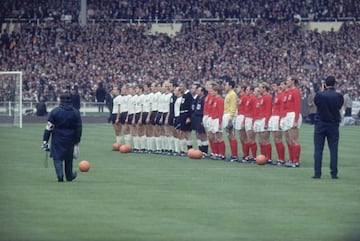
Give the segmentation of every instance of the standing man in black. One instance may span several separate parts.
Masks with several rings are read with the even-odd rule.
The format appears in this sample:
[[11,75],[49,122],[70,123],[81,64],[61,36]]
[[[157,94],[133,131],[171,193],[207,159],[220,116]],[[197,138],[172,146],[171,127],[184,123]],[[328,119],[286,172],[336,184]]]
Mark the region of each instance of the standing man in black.
[[96,100],[98,107],[98,112],[103,112],[104,110],[105,100],[106,94],[106,90],[103,86],[103,83],[101,82],[98,83],[98,88],[96,90]]
[[41,147],[44,151],[49,151],[48,143],[51,136],[51,141],[50,154],[54,161],[54,165],[57,177],[59,182],[63,182],[64,178],[63,167],[63,160],[65,163],[65,177],[67,181],[73,181],[76,177],[76,172],[72,172],[73,166],[74,148],[77,148],[80,142],[82,133],[82,122],[79,111],[73,107],[72,102],[71,94],[67,92],[60,96],[60,105],[52,110],[49,115],[47,124],[43,136],[43,143]]
[[75,109],[80,110],[80,96],[78,90],[78,86],[76,85],[71,88],[71,98],[73,106]]
[[330,76],[326,78],[323,90],[317,93],[314,100],[315,104],[317,107],[317,112],[315,118],[314,145],[315,150],[314,155],[314,174],[313,178],[317,179],[321,178],[322,157],[325,140],[326,137],[328,144],[330,152],[330,173],[332,179],[337,179],[338,169],[338,154],[339,132],[339,125],[341,121],[340,111],[343,105],[344,101],[343,96],[339,93],[335,91],[335,85],[336,81],[334,76]]

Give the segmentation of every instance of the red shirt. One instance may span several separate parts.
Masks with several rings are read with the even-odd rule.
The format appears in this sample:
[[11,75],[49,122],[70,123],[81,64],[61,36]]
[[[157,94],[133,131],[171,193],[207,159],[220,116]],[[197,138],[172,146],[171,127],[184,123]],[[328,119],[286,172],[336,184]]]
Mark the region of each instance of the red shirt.
[[254,118],[255,112],[256,103],[257,99],[255,96],[256,95],[250,94],[252,95],[248,95],[246,99],[244,111],[244,116],[247,117]]
[[209,117],[212,108],[213,96],[209,94],[207,94],[206,99],[205,97],[204,104],[203,115],[208,115]]
[[260,97],[259,100],[259,112],[257,118],[254,119],[258,119],[265,118],[265,125],[267,125],[271,115],[272,105],[272,98],[270,94],[266,93]]
[[245,104],[247,99],[247,95],[245,93],[240,96],[237,109],[238,115],[244,115],[245,108]]
[[284,116],[283,109],[283,101],[284,93],[282,92],[278,92],[274,98],[272,108],[272,115],[274,116],[278,116],[282,117]]
[[213,97],[212,110],[210,116],[214,119],[219,119],[221,124],[222,119],[224,112],[224,100],[220,97],[222,96],[215,96],[217,97]]
[[284,108],[285,113],[294,112],[295,112],[295,122],[298,122],[299,117],[300,113],[301,103],[301,96],[299,90],[296,88],[291,88],[293,89],[288,89],[288,90],[284,92],[285,97]]

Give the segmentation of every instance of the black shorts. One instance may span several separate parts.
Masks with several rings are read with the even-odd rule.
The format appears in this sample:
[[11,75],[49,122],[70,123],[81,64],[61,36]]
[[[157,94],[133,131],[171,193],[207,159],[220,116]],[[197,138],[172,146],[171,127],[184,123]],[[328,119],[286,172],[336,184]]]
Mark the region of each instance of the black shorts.
[[143,124],[147,124],[146,121],[149,113],[147,112],[143,112],[142,115],[142,121],[141,119],[142,123]]
[[114,124],[115,124],[117,116],[117,114],[112,114],[110,119],[113,125]]
[[168,122],[169,125],[173,126],[174,124],[174,116],[173,115],[169,115]]
[[197,132],[198,133],[205,133],[205,131],[204,127],[202,123],[202,118],[201,116],[197,117],[196,116],[191,118],[191,129]]
[[127,115],[127,112],[121,112],[120,115],[120,120],[119,120],[121,124],[125,124],[126,119]]
[[142,113],[135,113],[135,124],[138,124],[140,119],[140,114]]
[[179,129],[183,131],[191,131],[191,123],[186,124],[186,122],[187,116],[181,116],[180,114],[179,120],[180,124],[180,128]]
[[151,111],[150,119],[150,123],[153,125],[157,124],[156,123],[156,121],[157,111],[153,111],[152,113]]
[[181,126],[180,119],[179,117],[174,117],[173,121],[174,119],[174,121],[173,125],[175,129],[180,130],[180,124]]
[[163,120],[162,119],[163,113],[162,112],[158,112],[156,118],[156,125],[162,125],[163,124]]
[[162,113],[162,123],[160,124],[165,125],[166,118],[168,114],[167,111],[166,113]]
[[129,114],[128,117],[128,122],[126,123],[131,124],[132,124],[133,118],[134,118],[134,114]]

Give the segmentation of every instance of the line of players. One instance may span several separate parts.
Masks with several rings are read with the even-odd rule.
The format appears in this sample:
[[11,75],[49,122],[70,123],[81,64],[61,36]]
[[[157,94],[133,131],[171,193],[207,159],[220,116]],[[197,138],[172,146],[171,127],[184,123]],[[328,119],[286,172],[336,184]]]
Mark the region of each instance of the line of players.
[[[299,167],[301,147],[299,143],[299,128],[302,122],[300,111],[301,96],[297,87],[298,79],[289,76],[286,81],[278,81],[272,84],[260,83],[257,87],[236,85],[229,76],[225,76],[217,81],[207,81],[205,87],[195,84],[191,84],[191,89],[184,83],[174,84],[169,81],[141,85],[133,85],[129,84],[112,90],[113,102],[112,121],[117,143],[122,144],[131,144],[135,153],[149,153],[184,156],[193,143],[191,131],[195,131],[198,148],[210,159],[245,162],[254,162],[259,144],[261,154],[265,155],[269,164],[284,165],[290,167]],[[277,154],[277,160],[272,162],[272,148],[270,138],[270,132],[272,134]],[[224,137],[225,131],[231,151],[231,157],[225,158],[226,148]],[[283,134],[287,143],[289,160],[285,163],[285,147],[283,143]],[[242,151],[242,158],[238,158],[238,146],[236,131],[238,134]],[[221,94],[223,89],[226,93],[224,99]],[[274,93],[273,97],[270,93],[270,86]],[[211,152],[207,149],[210,144]]]

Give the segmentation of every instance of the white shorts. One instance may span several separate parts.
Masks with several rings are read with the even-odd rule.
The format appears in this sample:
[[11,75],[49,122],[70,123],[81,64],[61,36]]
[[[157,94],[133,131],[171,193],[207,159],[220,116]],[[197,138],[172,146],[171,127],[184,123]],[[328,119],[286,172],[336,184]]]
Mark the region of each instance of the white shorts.
[[208,115],[204,115],[202,120],[204,128],[207,130],[209,129],[209,122],[208,124],[209,119],[210,119]]
[[243,125],[244,125],[244,121],[245,119],[244,115],[238,115],[236,118],[235,124],[234,127],[236,130],[241,130]]
[[[230,119],[230,114],[224,114],[222,118],[222,127],[223,131],[226,131],[226,126],[227,126]],[[232,120],[233,126],[235,126],[236,115],[235,117],[234,115],[234,118]]]
[[220,120],[218,119],[211,119],[209,128],[209,131],[213,133],[222,132],[222,129],[220,124]]
[[245,131],[249,131],[253,130],[253,119],[250,117],[245,117]]
[[[295,118],[295,112],[288,112],[285,117],[283,117],[280,121],[280,126],[281,130],[286,131],[290,129],[294,126]],[[302,117],[300,113],[299,119],[297,124],[297,128],[301,128],[300,127],[302,123]]]
[[271,131],[279,131],[280,129],[280,125],[279,127],[280,116],[271,116],[269,120],[268,126],[268,130]]
[[264,118],[258,119],[257,118],[254,122],[253,128],[255,133],[256,132],[261,132],[268,131],[265,128],[265,116]]

